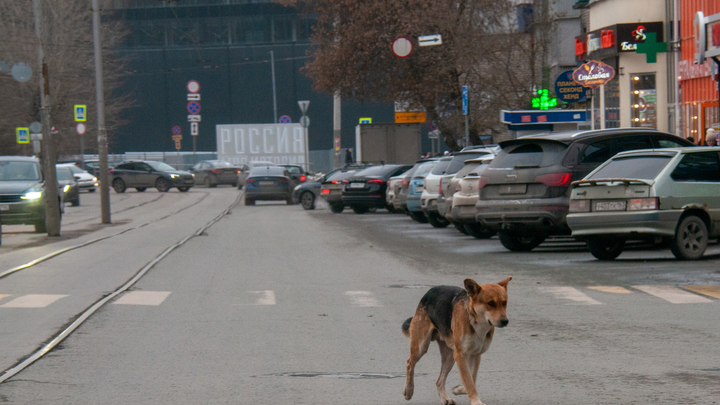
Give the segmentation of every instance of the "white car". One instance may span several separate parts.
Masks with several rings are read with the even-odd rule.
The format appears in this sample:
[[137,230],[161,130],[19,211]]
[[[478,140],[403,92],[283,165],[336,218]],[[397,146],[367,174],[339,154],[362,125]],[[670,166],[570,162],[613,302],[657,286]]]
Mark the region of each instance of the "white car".
[[425,177],[423,189],[421,196],[421,208],[430,223],[433,227],[440,228],[446,227],[450,223],[446,219],[438,214],[437,199],[440,194],[440,183],[448,167],[453,159],[453,156],[442,157],[432,172]]
[[80,190],[86,190],[89,192],[94,192],[99,185],[96,177],[86,171],[71,163],[66,163],[62,164],[58,164],[57,167],[68,167],[71,171],[78,184]]

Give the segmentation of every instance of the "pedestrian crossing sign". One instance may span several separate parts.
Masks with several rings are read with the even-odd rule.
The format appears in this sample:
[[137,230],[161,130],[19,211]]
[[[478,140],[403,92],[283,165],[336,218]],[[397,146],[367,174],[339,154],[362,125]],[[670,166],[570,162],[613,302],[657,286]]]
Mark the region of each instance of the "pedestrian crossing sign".
[[74,118],[76,122],[83,122],[87,121],[87,106],[85,105],[74,105]]
[[18,127],[17,129],[16,127],[16,133],[17,143],[20,144],[27,144],[30,142],[29,135],[29,128]]

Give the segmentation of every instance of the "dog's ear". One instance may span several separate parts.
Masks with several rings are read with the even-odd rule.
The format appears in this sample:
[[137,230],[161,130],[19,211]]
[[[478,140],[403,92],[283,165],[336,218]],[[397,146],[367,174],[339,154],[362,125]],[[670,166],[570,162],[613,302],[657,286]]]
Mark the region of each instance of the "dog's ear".
[[498,283],[497,284],[501,286],[507,290],[507,286],[510,280],[511,282],[512,278],[511,276],[506,279]]
[[478,283],[473,280],[468,278],[464,280],[464,286],[467,292],[470,296],[474,296],[480,293],[481,289],[481,287]]

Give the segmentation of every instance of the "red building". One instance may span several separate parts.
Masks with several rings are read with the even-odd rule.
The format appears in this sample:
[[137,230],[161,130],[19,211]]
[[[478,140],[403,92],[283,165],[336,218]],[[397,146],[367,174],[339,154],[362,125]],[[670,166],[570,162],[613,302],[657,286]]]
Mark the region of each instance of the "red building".
[[[680,8],[680,33],[681,59],[678,65],[678,77],[681,94],[681,134],[685,136],[691,136],[696,140],[704,141],[707,128],[713,127],[717,129],[720,121],[718,113],[718,82],[714,80],[717,73],[717,67],[714,61],[709,58],[701,65],[695,64],[696,40],[695,20],[697,12],[703,12],[705,17],[720,13],[720,0],[679,0]],[[706,42],[709,48],[720,46],[718,39],[709,34]],[[716,22],[717,27],[720,32],[720,22]],[[710,29],[711,33],[716,29]]]

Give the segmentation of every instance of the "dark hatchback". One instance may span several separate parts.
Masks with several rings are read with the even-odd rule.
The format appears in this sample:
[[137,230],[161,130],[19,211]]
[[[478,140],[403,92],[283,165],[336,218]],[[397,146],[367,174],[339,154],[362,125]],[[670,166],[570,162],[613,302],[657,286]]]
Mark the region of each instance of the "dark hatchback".
[[172,187],[176,187],[179,191],[184,192],[188,191],[195,183],[193,173],[178,170],[169,165],[162,162],[152,161],[127,161],[119,164],[109,171],[111,185],[117,193],[124,193],[127,188],[134,187],[139,192],[143,192],[149,187],[154,187],[161,192],[168,192]]
[[195,183],[203,185],[207,187],[215,187],[222,184],[229,184],[236,188],[238,181],[237,175],[240,171],[240,167],[235,166],[228,162],[216,160],[207,161],[201,162],[190,168],[190,172],[194,174],[195,178]]
[[690,142],[671,134],[638,128],[619,128],[603,130],[550,133],[527,136],[518,139],[500,142],[502,149],[481,176],[479,182],[480,195],[476,207],[476,220],[487,228],[497,231],[503,246],[512,251],[530,251],[544,241],[550,235],[570,235],[571,231],[566,222],[569,206],[571,182],[582,179],[601,164],[618,153],[629,150],[671,148],[694,146]]
[[285,168],[277,166],[261,166],[261,167],[252,168],[245,182],[245,205],[255,205],[256,200],[284,200],[288,205],[292,203],[292,191],[290,175]]
[[387,183],[390,178],[403,173],[413,167],[412,165],[386,164],[371,167],[357,172],[343,181],[342,194],[341,199],[343,204],[352,208],[355,213],[361,214],[366,212],[371,208],[386,208],[386,199]]

